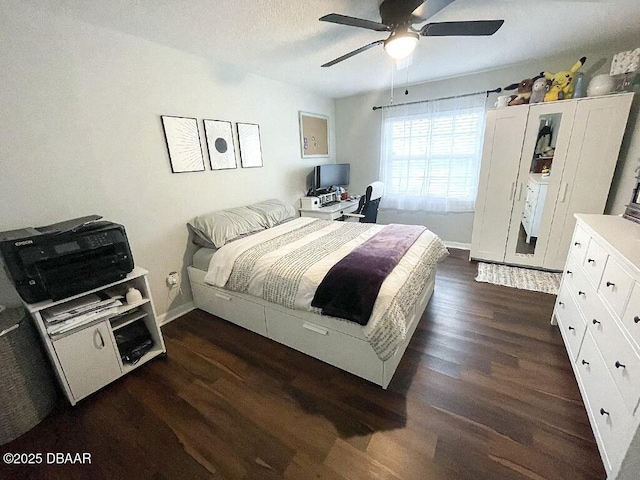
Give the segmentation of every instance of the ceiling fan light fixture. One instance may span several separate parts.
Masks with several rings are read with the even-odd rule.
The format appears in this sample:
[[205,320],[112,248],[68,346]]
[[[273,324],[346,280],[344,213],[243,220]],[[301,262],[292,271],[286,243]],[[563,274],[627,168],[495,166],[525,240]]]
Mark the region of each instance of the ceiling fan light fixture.
[[384,41],[384,48],[388,55],[397,60],[403,59],[409,56],[417,46],[419,39],[419,35],[412,32],[399,32],[397,33],[393,33],[388,39]]

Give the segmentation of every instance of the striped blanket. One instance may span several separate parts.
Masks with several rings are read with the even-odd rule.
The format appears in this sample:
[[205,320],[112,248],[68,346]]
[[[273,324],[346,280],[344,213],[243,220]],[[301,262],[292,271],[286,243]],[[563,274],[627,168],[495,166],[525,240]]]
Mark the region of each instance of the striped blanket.
[[[321,313],[310,305],[318,286],[331,268],[348,254],[384,228],[382,225],[327,221],[309,218],[300,218],[287,223],[230,243],[220,249],[213,255],[205,280],[208,284],[256,296],[288,308]],[[397,347],[406,338],[408,317],[422,290],[426,279],[430,276],[439,260],[446,256],[447,250],[437,236],[426,229],[414,243],[383,282],[368,323],[363,328],[363,336],[371,345],[380,359],[385,360],[393,356]]]

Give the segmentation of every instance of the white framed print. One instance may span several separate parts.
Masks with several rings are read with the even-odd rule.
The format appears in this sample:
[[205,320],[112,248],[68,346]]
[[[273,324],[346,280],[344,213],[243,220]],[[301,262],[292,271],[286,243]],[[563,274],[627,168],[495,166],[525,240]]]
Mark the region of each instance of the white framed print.
[[263,163],[261,149],[259,125],[255,124],[237,122],[238,138],[240,150],[241,162],[243,168],[249,168],[262,167]]
[[205,167],[203,153],[201,147],[197,120],[193,118],[162,115],[161,118],[168,150],[171,168],[173,173],[178,173],[204,171]]
[[237,169],[237,162],[233,137],[232,123],[227,121],[203,119],[203,123],[211,170]]

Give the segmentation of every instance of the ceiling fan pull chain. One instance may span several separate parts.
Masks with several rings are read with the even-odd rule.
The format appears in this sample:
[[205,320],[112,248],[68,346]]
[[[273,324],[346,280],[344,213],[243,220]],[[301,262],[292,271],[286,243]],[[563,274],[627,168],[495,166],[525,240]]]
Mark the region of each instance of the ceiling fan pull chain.
[[405,93],[404,91],[405,96],[409,94],[408,90],[409,76],[409,71],[411,64],[412,63],[408,63],[406,68],[407,72],[405,86]]

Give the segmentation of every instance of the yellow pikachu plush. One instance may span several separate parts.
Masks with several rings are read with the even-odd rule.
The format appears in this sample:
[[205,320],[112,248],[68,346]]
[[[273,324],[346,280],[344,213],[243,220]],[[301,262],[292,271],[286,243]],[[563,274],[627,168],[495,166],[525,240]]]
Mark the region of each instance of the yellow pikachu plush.
[[544,75],[545,79],[552,82],[552,84],[549,90],[544,97],[544,102],[549,102],[558,100],[569,99],[573,98],[573,85],[574,75],[584,64],[587,57],[583,57],[572,66],[570,70],[557,72],[557,73],[542,72],[541,75]]

